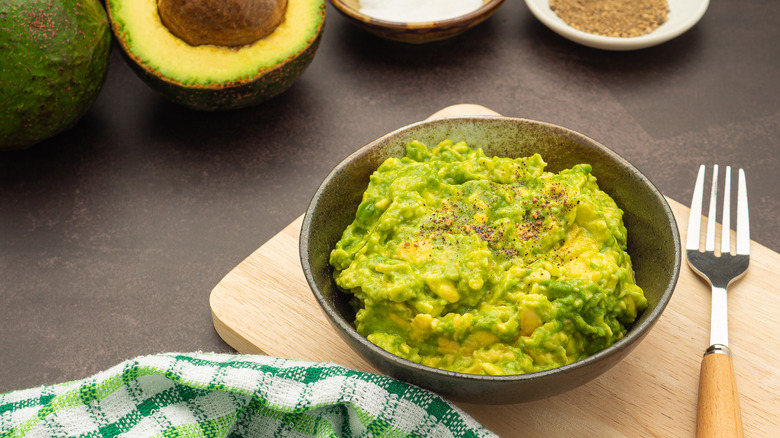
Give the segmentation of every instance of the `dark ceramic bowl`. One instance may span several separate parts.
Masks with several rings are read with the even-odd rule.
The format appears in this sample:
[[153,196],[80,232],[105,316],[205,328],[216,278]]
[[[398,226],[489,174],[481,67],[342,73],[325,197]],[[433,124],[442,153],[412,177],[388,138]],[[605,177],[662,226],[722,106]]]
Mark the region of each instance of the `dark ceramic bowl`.
[[[586,136],[562,127],[525,119],[487,116],[442,118],[413,124],[377,139],[346,158],[327,177],[317,191],[304,217],[300,238],[300,257],[305,276],[316,298],[331,322],[350,346],[382,372],[399,379],[430,389],[454,400],[491,404],[512,403],[536,400],[570,390],[602,374],[621,360],[645,337],[668,303],[678,278],[681,259],[678,229],[671,209],[653,184],[628,162],[606,147]],[[353,220],[370,176],[387,157],[403,157],[407,141],[418,140],[431,146],[445,139],[464,140],[473,147],[482,147],[488,156],[523,157],[539,152],[548,164],[547,170],[556,172],[579,163],[590,163],[601,189],[607,192],[624,211],[624,222],[628,232],[628,251],[632,259],[638,285],[644,289],[649,306],[629,329],[625,337],[605,350],[578,362],[542,372],[503,376],[474,375],[445,371],[421,365],[398,357],[374,345],[356,331],[352,324],[356,315],[348,303],[351,296],[340,291],[333,280],[333,270],[329,263],[329,255],[344,230]]]
[[388,21],[371,17],[360,12],[360,0],[330,0],[334,7],[354,24],[363,29],[373,34],[386,39],[415,44],[425,43],[442,40],[456,36],[479,24],[491,16],[502,4],[504,0],[483,0],[483,6],[470,13],[453,18],[438,21],[418,22],[404,22]]

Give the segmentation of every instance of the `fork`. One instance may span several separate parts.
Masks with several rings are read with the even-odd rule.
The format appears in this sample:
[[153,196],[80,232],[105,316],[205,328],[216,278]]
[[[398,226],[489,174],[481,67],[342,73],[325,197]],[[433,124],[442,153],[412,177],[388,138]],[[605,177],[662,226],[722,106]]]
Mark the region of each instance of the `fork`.
[[714,165],[704,250],[700,251],[703,191],[706,167],[702,165],[699,169],[692,200],[689,219],[686,246],[687,260],[691,268],[710,283],[712,290],[710,345],[705,351],[701,366],[698,400],[696,437],[743,437],[741,414],[734,370],[728,343],[727,300],[727,288],[730,283],[744,275],[749,265],[750,243],[748,205],[744,170],[739,169],[736,241],[735,253],[731,254],[730,204],[731,182],[731,166],[726,167],[724,179],[724,192],[720,252],[715,251],[715,231],[718,178],[718,166]]

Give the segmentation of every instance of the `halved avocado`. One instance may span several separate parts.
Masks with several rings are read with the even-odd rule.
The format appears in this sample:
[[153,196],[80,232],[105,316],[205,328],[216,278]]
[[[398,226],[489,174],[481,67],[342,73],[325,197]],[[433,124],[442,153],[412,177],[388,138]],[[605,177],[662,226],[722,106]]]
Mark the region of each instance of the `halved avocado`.
[[[212,43],[194,40],[177,31],[192,42],[186,42],[165,25],[160,13],[157,0],[106,0],[107,7],[112,29],[130,64],[145,82],[171,101],[199,110],[223,110],[240,108],[258,104],[287,90],[310,64],[319,45],[325,21],[325,0],[287,0],[283,19],[270,33],[250,43],[234,46],[217,39]],[[196,10],[187,20],[194,36],[210,26],[215,29],[225,25],[205,23],[206,19],[215,15],[214,11],[201,13],[197,10],[211,7],[220,1],[204,0],[192,2],[178,0],[182,5],[173,5],[171,10],[180,10],[187,6]]]
[[0,0],[0,150],[23,149],[73,127],[94,103],[105,82],[111,47],[111,34],[106,13],[99,0]]

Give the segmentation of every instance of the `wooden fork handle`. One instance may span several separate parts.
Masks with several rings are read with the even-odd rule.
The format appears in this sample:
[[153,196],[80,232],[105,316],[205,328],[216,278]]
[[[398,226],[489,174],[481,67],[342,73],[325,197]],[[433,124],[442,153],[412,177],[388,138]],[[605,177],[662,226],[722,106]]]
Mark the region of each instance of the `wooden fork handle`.
[[699,385],[696,438],[727,437],[743,437],[743,429],[734,369],[728,348],[724,346],[712,346],[705,354],[702,361]]

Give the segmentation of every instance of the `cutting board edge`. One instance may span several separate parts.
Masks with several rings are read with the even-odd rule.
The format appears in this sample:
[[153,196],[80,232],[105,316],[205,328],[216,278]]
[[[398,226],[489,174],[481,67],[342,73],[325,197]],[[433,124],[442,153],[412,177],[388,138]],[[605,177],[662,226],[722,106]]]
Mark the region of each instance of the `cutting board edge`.
[[[220,293],[223,289],[227,294],[227,290],[222,284],[225,278],[232,276],[234,271],[232,269],[215,287],[210,293],[209,300],[213,326],[221,339],[238,352],[244,354],[266,354],[262,350],[247,339],[249,337],[243,335],[234,329],[227,323],[221,317],[220,299],[225,299],[220,297]],[[242,265],[238,264],[237,268]]]

